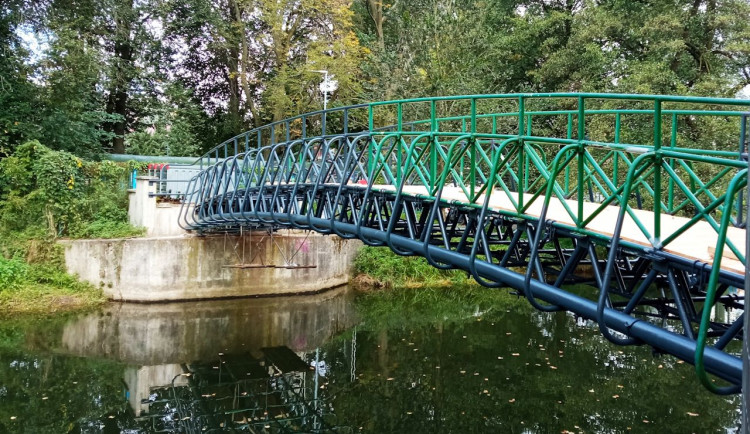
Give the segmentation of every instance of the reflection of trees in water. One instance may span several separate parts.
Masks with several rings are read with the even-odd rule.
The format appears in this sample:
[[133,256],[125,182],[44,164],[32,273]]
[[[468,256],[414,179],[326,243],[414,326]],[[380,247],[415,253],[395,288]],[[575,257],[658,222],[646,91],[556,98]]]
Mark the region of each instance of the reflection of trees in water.
[[151,396],[142,404],[148,409],[135,419],[140,428],[149,432],[311,432],[351,432],[350,428],[337,426],[329,404],[319,398],[315,388],[315,370],[305,363],[287,347],[263,348],[263,357],[256,358],[249,354],[239,355],[220,355],[219,359],[209,363],[196,363],[183,366],[185,373],[175,377],[171,385],[153,388]]
[[[603,341],[594,325],[576,321],[572,314],[540,314],[530,309],[525,301],[478,287],[470,290],[398,291],[361,297],[357,303],[363,322],[357,329],[334,338],[319,351],[328,371],[317,389],[309,367],[316,354],[308,351],[304,365],[274,371],[261,351],[239,356],[240,351],[227,351],[218,361],[177,366],[176,372],[194,372],[194,376],[176,378],[174,392],[170,387],[171,373],[165,382],[151,385],[152,395],[141,416],[154,415],[153,419],[136,419],[124,396],[123,371],[136,368],[101,359],[112,352],[104,351],[98,359],[52,354],[66,325],[30,324],[28,334],[0,324],[0,432],[60,433],[70,432],[190,432],[182,419],[214,431],[313,431],[316,413],[322,431],[333,430],[338,424],[368,432],[559,432],[563,430],[594,432],[665,432],[723,432],[736,427],[738,398],[726,399],[709,394],[694,379],[692,367],[666,356],[654,358],[648,348],[620,348]],[[329,310],[300,311],[319,316],[317,320],[290,323],[318,325]],[[183,410],[166,402],[179,392]],[[248,350],[239,340],[236,347]],[[33,354],[22,347],[36,348]],[[189,318],[188,312],[176,316]]]
[[126,405],[123,399],[121,378],[123,365],[115,362],[106,362],[55,355],[32,355],[17,351],[12,352],[2,349],[0,353],[0,433],[22,432],[33,433],[95,432],[105,427],[116,427],[118,422],[107,415],[124,411]]
[[[706,392],[694,378],[692,367],[668,356],[655,357],[648,348],[615,346],[603,340],[595,326],[565,313],[545,314],[528,310],[525,300],[515,302],[497,294],[497,306],[503,306],[475,318],[476,306],[484,306],[485,300],[458,303],[448,295],[452,309],[438,300],[432,322],[425,319],[430,315],[431,303],[422,303],[417,296],[394,296],[387,299],[391,309],[383,319],[380,301],[360,303],[364,324],[359,327],[357,337],[357,381],[350,381],[345,345],[327,345],[326,357],[331,369],[325,392],[337,410],[351,426],[365,426],[369,432],[559,432],[563,430],[594,432],[656,431],[663,432],[704,432],[736,429],[738,397],[726,399]],[[367,406],[357,405],[363,400],[369,401]],[[389,320],[400,315],[400,322]]]

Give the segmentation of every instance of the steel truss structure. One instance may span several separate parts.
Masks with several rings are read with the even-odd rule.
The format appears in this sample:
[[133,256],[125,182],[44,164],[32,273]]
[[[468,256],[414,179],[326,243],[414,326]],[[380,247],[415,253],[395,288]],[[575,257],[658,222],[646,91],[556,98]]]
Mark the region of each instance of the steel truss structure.
[[148,406],[148,410],[136,419],[150,432],[171,433],[175,432],[196,433],[226,432],[277,433],[306,432],[310,433],[353,432],[352,427],[335,425],[336,418],[331,410],[330,404],[319,398],[311,377],[315,374],[314,370],[282,371],[267,360],[257,360],[247,355],[220,355],[219,359],[211,363],[194,363],[181,365],[184,373],[174,378],[171,384],[150,389],[151,396],[141,404]]
[[[436,268],[465,270],[483,285],[491,288],[508,287],[524,295],[535,308],[545,311],[567,310],[597,323],[603,335],[617,345],[646,345],[694,364],[702,384],[717,393],[738,393],[743,373],[737,341],[743,337],[744,303],[735,288],[744,288],[745,238],[744,191],[747,181],[746,126],[750,101],[666,96],[594,94],[522,94],[430,98],[375,103],[306,114],[245,133],[218,146],[198,161],[205,169],[190,182],[179,222],[186,229],[202,232],[263,228],[294,228],[358,239],[371,246],[387,246],[399,255],[420,255]],[[718,137],[696,139],[695,123],[721,122],[734,142],[721,149]],[[672,248],[697,233],[714,253],[707,259]],[[719,387],[706,373],[716,375],[729,385]],[[609,230],[595,226],[607,215]]]

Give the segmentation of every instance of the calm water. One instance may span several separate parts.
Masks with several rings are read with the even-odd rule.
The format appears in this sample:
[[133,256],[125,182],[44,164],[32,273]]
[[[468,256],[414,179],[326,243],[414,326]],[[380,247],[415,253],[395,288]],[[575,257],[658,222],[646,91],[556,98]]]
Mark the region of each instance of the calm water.
[[398,291],[388,294],[360,295],[341,289],[314,296],[153,305],[114,305],[94,314],[51,320],[24,319],[0,322],[0,433],[303,432],[491,433],[572,432],[737,432],[740,399],[713,396],[699,386],[691,367],[667,356],[656,356],[647,348],[617,348],[603,341],[593,326],[564,313],[539,314],[511,296],[486,290],[452,290]]

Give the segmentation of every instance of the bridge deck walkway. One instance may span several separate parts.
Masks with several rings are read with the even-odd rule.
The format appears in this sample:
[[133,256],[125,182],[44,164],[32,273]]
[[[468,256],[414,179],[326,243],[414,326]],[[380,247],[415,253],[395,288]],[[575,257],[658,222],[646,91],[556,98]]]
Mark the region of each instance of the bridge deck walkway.
[[[694,261],[698,261],[709,264],[713,262],[718,235],[707,221],[699,221],[664,247],[664,251]],[[586,226],[589,230],[611,238],[614,234],[616,222],[620,210],[619,206],[612,205],[607,207]],[[621,233],[621,239],[648,248],[653,246],[630,215],[626,214]],[[546,218],[572,228],[576,227],[575,222],[558,198],[552,198]],[[495,189],[491,195],[489,206],[491,210],[516,215],[516,207],[504,191]],[[689,222],[689,218],[662,214],[661,219],[662,240],[666,238]],[[721,266],[722,270],[742,275],[745,273],[745,265],[733,254],[729,248],[725,246]],[[464,192],[459,187],[445,186],[442,195],[442,201],[470,205]],[[745,251],[746,229],[730,227],[726,239],[731,242],[741,251]],[[654,213],[650,211],[634,209],[634,213],[649,233],[653,233],[654,221]],[[403,194],[411,196],[429,196],[427,189],[421,185],[404,186]],[[544,198],[539,196],[529,207],[526,214],[537,219],[541,215]],[[583,206],[584,216],[590,216],[601,204],[584,201]],[[395,192],[397,187],[390,185],[374,185],[373,190],[383,192]],[[575,212],[578,208],[578,202],[574,200],[565,200],[568,207]],[[485,196],[481,195],[477,201],[480,205],[484,203]],[[359,184],[350,184],[349,187],[367,187]],[[531,195],[525,195],[524,202],[531,200]]]

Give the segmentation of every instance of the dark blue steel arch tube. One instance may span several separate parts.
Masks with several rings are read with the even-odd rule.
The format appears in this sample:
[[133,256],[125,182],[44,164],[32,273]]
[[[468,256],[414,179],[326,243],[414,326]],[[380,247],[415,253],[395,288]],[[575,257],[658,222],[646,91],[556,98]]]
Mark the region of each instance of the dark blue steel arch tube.
[[[607,308],[604,312],[604,319],[610,328],[633,337],[655,348],[662,350],[688,362],[693,360],[696,346],[695,342],[683,335],[678,335],[649,323],[629,316],[622,312]],[[533,279],[529,284],[534,287],[534,295],[543,301],[557,305],[584,318],[592,320],[597,317],[597,303]],[[706,347],[704,357],[705,367],[708,372],[733,384],[740,384],[743,380],[743,361],[712,347]],[[507,285],[516,289],[522,288],[525,282],[525,276],[483,261],[476,261],[476,269],[481,276]],[[461,269],[468,270],[470,266],[469,256],[431,245],[427,248],[433,258],[442,263],[451,264]],[[353,234],[357,233],[373,240],[385,241],[386,235],[384,231],[366,227],[358,227],[354,224],[338,222],[339,230]],[[401,249],[419,251],[422,247],[422,242],[397,235],[391,235],[391,242]],[[307,224],[309,219],[316,225],[321,227],[331,222],[326,219],[295,214],[287,216],[301,225]],[[260,213],[265,217],[269,217],[268,213]]]

